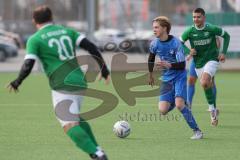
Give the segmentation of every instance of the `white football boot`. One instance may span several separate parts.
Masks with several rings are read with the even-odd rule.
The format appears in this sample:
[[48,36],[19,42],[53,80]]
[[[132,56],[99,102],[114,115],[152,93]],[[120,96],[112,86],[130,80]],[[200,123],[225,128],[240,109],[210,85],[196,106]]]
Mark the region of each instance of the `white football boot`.
[[217,109],[213,109],[215,110],[210,111],[211,123],[213,126],[217,126],[218,124],[218,120],[219,110]]
[[198,140],[203,138],[203,134],[201,130],[197,129],[199,130],[195,130],[194,133],[194,135],[190,138],[193,140]]

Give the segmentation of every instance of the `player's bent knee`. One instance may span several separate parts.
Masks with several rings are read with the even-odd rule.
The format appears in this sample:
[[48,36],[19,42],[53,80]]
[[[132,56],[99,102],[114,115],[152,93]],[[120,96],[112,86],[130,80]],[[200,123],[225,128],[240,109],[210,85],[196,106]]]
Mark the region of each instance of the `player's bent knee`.
[[163,110],[159,109],[161,115],[167,115],[168,111],[169,110]]
[[168,112],[168,107],[163,106],[159,105],[159,111],[161,115],[166,115]]
[[175,101],[175,105],[177,109],[182,110],[185,105],[185,102],[183,98],[181,97],[176,97]]
[[75,126],[79,125],[79,122],[70,122],[66,124],[63,126],[63,128],[65,133],[67,133],[69,129],[70,129]]
[[168,102],[162,101],[160,102],[159,103],[159,108],[160,114],[165,115],[168,113],[169,108],[170,104]]
[[169,108],[170,107],[160,106],[159,107],[159,111],[161,115],[165,115],[168,114]]
[[176,108],[181,111],[184,107],[184,105],[176,105]]
[[210,88],[212,84],[212,80],[211,76],[207,73],[203,73],[203,75],[200,81],[201,85],[204,89],[206,89]]
[[201,85],[204,89],[207,89],[212,85],[208,83],[209,82],[203,81],[202,80]]
[[200,83],[201,85],[204,89],[209,89],[207,88],[211,87],[211,81],[210,81],[207,79],[201,79]]

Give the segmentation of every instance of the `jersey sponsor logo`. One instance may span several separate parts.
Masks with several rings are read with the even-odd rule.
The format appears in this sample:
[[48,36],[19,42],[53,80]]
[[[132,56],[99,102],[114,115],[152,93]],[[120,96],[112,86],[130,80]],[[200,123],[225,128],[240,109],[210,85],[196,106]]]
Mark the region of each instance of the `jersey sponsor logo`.
[[193,37],[197,37],[199,35],[197,34],[193,34]]
[[206,37],[209,36],[209,32],[204,32],[204,36]]
[[211,43],[211,39],[206,39],[202,40],[197,40],[193,41],[195,46],[199,46],[206,45]]
[[174,54],[174,50],[172,48],[169,53],[172,55]]

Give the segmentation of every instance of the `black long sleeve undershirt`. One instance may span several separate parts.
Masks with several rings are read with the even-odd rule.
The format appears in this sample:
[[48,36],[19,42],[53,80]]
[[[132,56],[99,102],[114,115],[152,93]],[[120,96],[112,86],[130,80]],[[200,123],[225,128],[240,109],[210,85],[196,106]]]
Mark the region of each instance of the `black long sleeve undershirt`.
[[149,72],[153,72],[154,65],[155,59],[155,54],[150,53],[148,59],[148,68]]
[[18,76],[17,79],[16,79],[10,83],[12,87],[16,90],[17,90],[19,86],[20,86],[23,80],[30,74],[35,63],[35,60],[33,59],[26,59],[23,64],[20,71]]
[[186,65],[185,62],[184,60],[184,62],[180,62],[174,63],[171,64],[171,68],[169,69],[178,70],[184,70]]
[[100,68],[101,68],[101,72],[102,76],[106,79],[109,74],[109,70],[107,68],[103,58],[101,55],[101,54],[96,46],[86,38],[85,38],[81,41],[80,46],[80,47],[88,51],[93,57],[97,62]]

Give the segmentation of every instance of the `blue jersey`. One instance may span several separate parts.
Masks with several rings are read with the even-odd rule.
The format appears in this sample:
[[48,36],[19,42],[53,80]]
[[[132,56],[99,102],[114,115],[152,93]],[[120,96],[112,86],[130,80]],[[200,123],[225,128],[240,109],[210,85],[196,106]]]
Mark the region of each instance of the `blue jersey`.
[[[168,40],[164,41],[162,41],[158,38],[155,38],[151,43],[149,48],[151,53],[156,55],[159,56],[160,60],[170,62],[168,63],[173,63],[184,62],[185,60],[184,49],[182,44],[180,40],[173,36],[169,35],[169,36]],[[170,81],[180,76],[186,76],[186,70],[182,70],[164,69],[162,75],[162,80],[165,81]]]

